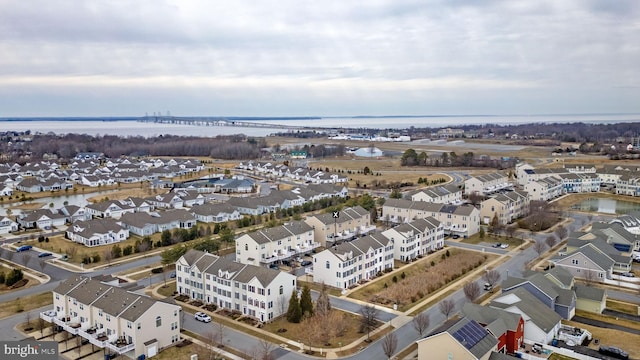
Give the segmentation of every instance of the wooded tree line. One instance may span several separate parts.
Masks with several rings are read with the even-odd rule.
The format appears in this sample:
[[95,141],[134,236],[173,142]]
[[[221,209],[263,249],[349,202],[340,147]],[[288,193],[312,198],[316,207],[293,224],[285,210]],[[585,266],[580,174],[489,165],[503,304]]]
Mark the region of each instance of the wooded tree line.
[[94,136],[83,134],[69,134],[63,135],[43,134],[41,135],[34,135],[32,140],[18,143],[5,141],[0,142],[0,152],[7,154],[12,154],[16,158],[29,152],[32,159],[41,159],[44,154],[55,154],[60,158],[68,159],[75,157],[78,152],[100,152],[111,158],[116,158],[124,155],[129,156],[207,156],[224,159],[252,159],[260,157],[261,149],[267,146],[264,138],[249,138],[243,135],[219,136],[213,138],[176,136],[172,135],[162,135],[155,137],[123,137],[110,135]]
[[446,167],[489,167],[499,169],[514,167],[517,161],[515,158],[493,158],[482,156],[477,156],[472,152],[467,152],[460,155],[454,152],[444,152],[437,156],[430,156],[424,151],[418,154],[414,149],[406,149],[401,158],[401,166],[423,166]]

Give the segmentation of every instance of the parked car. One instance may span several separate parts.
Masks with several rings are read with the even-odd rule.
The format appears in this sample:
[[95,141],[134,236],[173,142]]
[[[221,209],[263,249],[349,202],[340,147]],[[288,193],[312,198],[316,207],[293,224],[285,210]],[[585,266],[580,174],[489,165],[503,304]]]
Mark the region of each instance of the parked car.
[[621,349],[613,346],[607,346],[601,345],[599,348],[599,353],[620,359],[629,359],[629,354]]
[[492,246],[492,247],[497,248],[501,247],[502,245],[502,244],[498,242],[499,243],[494,243]]
[[621,273],[622,276],[629,277],[635,277],[635,275],[633,273],[629,272],[625,272]]
[[305,260],[300,263],[302,267],[303,266],[307,266],[312,265],[312,262],[308,260]]
[[32,249],[32,246],[30,245],[24,245],[19,247],[18,247],[16,251],[17,252],[19,252],[28,251]]
[[455,239],[459,239],[460,237],[460,235],[456,234],[452,235],[452,238]]
[[176,272],[174,271],[173,270],[170,274],[170,278],[175,278],[176,276]]
[[195,320],[207,323],[211,322],[211,317],[203,312],[196,312],[194,316],[195,316]]
[[41,258],[48,257],[48,256],[52,256],[52,253],[48,252],[43,252],[37,255],[39,256],[37,257]]
[[503,249],[507,249],[509,246],[509,244],[502,243],[501,245],[500,243],[500,248]]
[[277,264],[273,263],[271,263],[270,265],[269,263],[269,268],[273,269],[277,269],[275,270],[279,269],[279,266]]
[[493,290],[493,286],[491,284],[487,283],[484,284],[484,289],[485,291],[489,291]]

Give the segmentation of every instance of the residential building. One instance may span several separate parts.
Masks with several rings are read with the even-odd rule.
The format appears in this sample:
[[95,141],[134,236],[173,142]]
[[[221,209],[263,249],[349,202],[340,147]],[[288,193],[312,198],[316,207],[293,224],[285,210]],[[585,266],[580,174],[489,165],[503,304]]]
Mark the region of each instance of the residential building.
[[463,305],[462,314],[467,318],[475,321],[487,329],[498,341],[496,351],[504,353],[514,353],[519,351],[524,342],[524,320],[521,315],[496,308],[488,307],[468,302]]
[[411,222],[402,224],[381,233],[394,243],[394,259],[407,262],[421,255],[425,255],[444,247],[444,229],[439,221],[432,217],[415,220]]
[[477,322],[464,317],[461,318],[449,320],[425,337],[417,341],[418,349],[418,360],[450,360],[454,359],[475,360],[488,360],[492,352],[497,349],[498,340]]
[[85,206],[86,211],[90,214],[95,217],[104,218],[111,218],[118,219],[124,215],[124,214],[137,212],[135,206],[126,201],[122,200],[108,200],[110,201],[105,201],[89,204]]
[[509,276],[502,282],[501,286],[502,292],[508,292],[512,290],[520,288],[524,289],[550,309],[558,314],[564,319],[571,320],[575,314],[576,304],[576,295],[572,289],[566,289],[557,285],[542,273],[538,272],[530,272],[525,278]]
[[216,204],[207,203],[200,205],[196,205],[191,207],[190,211],[198,221],[208,223],[218,223],[237,220],[242,217],[239,211],[234,207],[226,203],[218,203]]
[[360,282],[371,279],[387,269],[393,269],[394,263],[394,245],[392,241],[382,234],[371,234],[361,238],[332,246],[321,252],[313,255],[313,281],[342,289],[346,289]]
[[264,228],[242,235],[236,239],[236,261],[244,264],[259,265],[264,265],[287,260],[305,253],[310,253],[313,249],[318,248],[320,244],[314,241],[314,229],[309,225],[303,221],[294,221],[283,225],[271,228]]
[[497,217],[500,224],[504,225],[508,224],[517,219],[524,217],[529,214],[530,204],[528,193],[518,190],[507,192],[495,196],[483,201],[480,206],[480,215],[483,224],[490,224],[493,218]]
[[46,209],[38,209],[36,210],[23,212],[17,216],[17,221],[20,226],[25,229],[37,228],[43,230],[50,230],[51,228],[66,225],[67,217],[52,210]]
[[190,250],[176,262],[177,293],[188,295],[192,299],[213,304],[230,311],[235,311],[263,322],[268,322],[286,313],[290,296],[296,288],[296,277],[288,273],[263,267],[233,262],[223,257],[195,250]]
[[19,230],[18,229],[18,223],[5,216],[5,217],[1,218],[0,221],[0,234],[5,234]]
[[143,212],[135,213],[128,213],[122,216],[118,222],[123,228],[127,229],[132,233],[141,236],[146,236],[167,230],[180,229],[189,229],[196,224],[196,218],[190,213],[183,209],[176,209],[151,214]]
[[314,241],[325,247],[329,245],[368,233],[375,230],[375,225],[371,224],[370,217],[370,212],[359,206],[349,208],[345,208],[340,211],[329,213],[318,214],[305,218],[305,222],[314,228]]
[[62,281],[53,291],[53,309],[40,314],[40,318],[59,326],[70,334],[79,336],[92,344],[109,352],[135,359],[141,356],[152,357],[164,349],[180,341],[180,306],[170,303],[153,299],[145,295],[140,295],[98,280],[80,276],[75,276]]
[[399,223],[428,217],[432,217],[441,222],[446,235],[455,235],[467,237],[479,232],[480,224],[480,211],[473,206],[468,204],[460,205],[449,205],[425,202],[420,201],[416,202],[400,199],[388,199],[383,206],[383,219],[388,222]]
[[576,305],[576,309],[589,312],[598,313],[602,313],[603,310],[606,309],[607,295],[606,291],[600,288],[578,284],[574,288],[576,294],[577,300]]
[[452,204],[458,204],[462,202],[462,194],[463,192],[461,188],[454,184],[443,185],[445,186],[430,187],[421,189],[411,195],[411,201],[424,201],[433,203]]
[[497,192],[504,189],[511,188],[512,186],[507,175],[496,172],[482,175],[473,176],[465,180],[464,194],[468,196],[472,194],[487,195]]
[[522,316],[525,325],[524,330],[524,336],[525,340],[542,344],[549,344],[557,334],[560,328],[562,317],[552,310],[526,290],[522,288],[518,288],[501,294],[490,302],[489,307],[502,309]]
[[563,185],[563,193],[575,193],[598,192],[600,189],[600,179],[597,174],[587,173],[570,173],[568,174],[562,174],[558,176],[562,179]]
[[126,240],[129,236],[129,230],[122,228],[114,219],[95,219],[87,221],[76,221],[66,229],[66,237],[73,241],[90,247],[117,243]]
[[541,179],[530,182],[524,185],[524,190],[529,194],[529,200],[534,201],[548,201],[558,197],[563,194],[563,183],[561,179],[555,176],[549,176]]

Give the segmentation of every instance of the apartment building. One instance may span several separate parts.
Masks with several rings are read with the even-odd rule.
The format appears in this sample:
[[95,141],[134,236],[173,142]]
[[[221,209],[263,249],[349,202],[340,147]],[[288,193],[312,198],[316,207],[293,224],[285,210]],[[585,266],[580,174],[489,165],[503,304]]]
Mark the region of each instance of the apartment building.
[[313,274],[314,282],[322,283],[342,289],[346,289],[355,284],[375,277],[378,273],[388,269],[393,269],[394,255],[394,244],[390,239],[381,234],[373,234],[351,241],[332,246],[317,254],[313,255]]
[[394,259],[402,261],[410,261],[420,255],[425,255],[444,247],[444,229],[440,222],[431,216],[423,219],[418,219],[408,223],[404,223],[381,233],[393,242],[394,248]]
[[214,304],[219,307],[238,312],[262,322],[267,322],[278,317],[286,312],[291,294],[296,287],[296,277],[288,273],[263,267],[238,263],[212,254],[194,250],[190,250],[176,262],[176,284],[178,293],[187,295],[192,299]]
[[496,192],[500,190],[512,187],[510,183],[507,175],[495,172],[471,177],[465,181],[464,195],[468,195],[472,194],[487,195]]
[[480,216],[483,224],[490,224],[494,216],[497,216],[499,222],[504,225],[510,223],[516,219],[526,216],[529,212],[529,205],[530,203],[528,193],[520,190],[514,190],[516,191],[507,192],[503,194],[499,194],[482,202],[480,208]]
[[462,189],[457,186],[458,185],[449,184],[447,185],[434,187],[421,189],[411,195],[411,201],[422,201],[435,203],[452,204],[458,204],[462,202]]
[[560,196],[563,194],[563,184],[562,180],[558,177],[554,176],[551,176],[534,181],[530,182],[524,185],[524,190],[529,194],[529,200],[536,201],[548,201]]
[[478,209],[471,205],[466,204],[462,205],[449,205],[425,202],[420,201],[416,202],[400,199],[388,199],[383,206],[383,220],[396,223],[408,222],[412,220],[432,217],[440,221],[446,235],[454,235],[466,237],[473,235],[479,231],[480,223],[480,213]]
[[244,264],[259,265],[266,265],[290,259],[301,254],[310,253],[313,249],[317,248],[321,245],[314,240],[314,228],[303,221],[294,221],[284,225],[271,228],[265,228],[245,234],[236,239],[236,261]]
[[567,174],[559,175],[562,180],[564,189],[563,188],[564,193],[573,193],[596,192],[600,191],[600,179],[597,174],[589,173],[571,173]]
[[128,291],[113,284],[82,276],[74,276],[60,283],[53,291],[53,309],[40,313],[41,318],[62,327],[66,331],[87,340],[92,344],[109,352],[135,359],[141,356],[151,357],[180,340],[180,306],[157,300]]
[[304,221],[314,228],[314,241],[324,246],[328,246],[335,243],[352,238],[359,235],[368,233],[375,230],[375,225],[371,224],[369,211],[359,206],[349,208],[345,208],[337,212],[318,214],[309,217]]
[[617,181],[616,186],[616,194],[628,195],[629,196],[640,196],[640,175],[636,173],[631,173],[629,174],[625,174],[620,176]]

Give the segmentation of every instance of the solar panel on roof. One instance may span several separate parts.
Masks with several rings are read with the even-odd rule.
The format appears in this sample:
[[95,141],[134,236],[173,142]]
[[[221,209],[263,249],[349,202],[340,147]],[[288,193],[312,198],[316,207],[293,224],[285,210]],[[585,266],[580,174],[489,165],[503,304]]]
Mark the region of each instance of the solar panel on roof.
[[468,323],[451,335],[468,349],[470,349],[483,339],[487,334],[486,330],[480,326],[477,322],[473,321],[469,321]]

